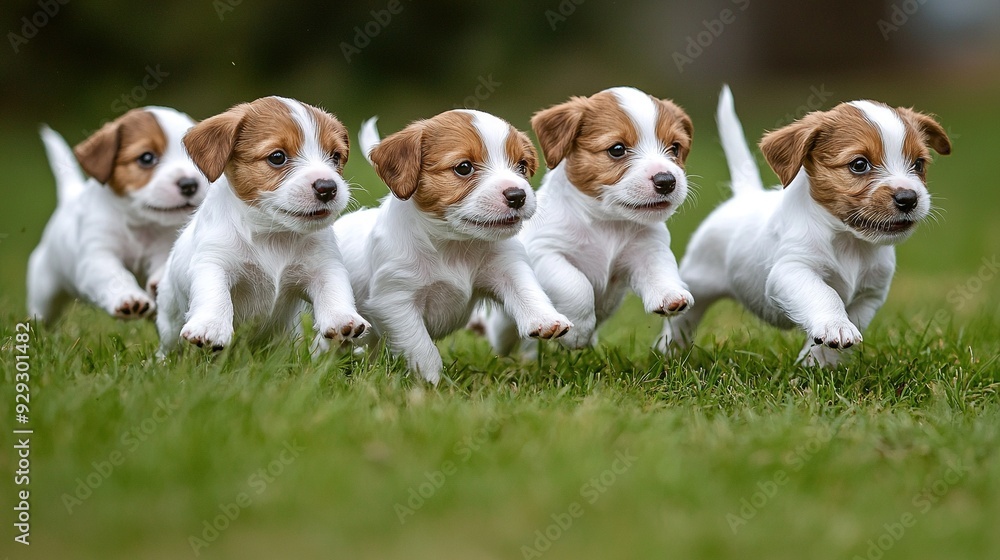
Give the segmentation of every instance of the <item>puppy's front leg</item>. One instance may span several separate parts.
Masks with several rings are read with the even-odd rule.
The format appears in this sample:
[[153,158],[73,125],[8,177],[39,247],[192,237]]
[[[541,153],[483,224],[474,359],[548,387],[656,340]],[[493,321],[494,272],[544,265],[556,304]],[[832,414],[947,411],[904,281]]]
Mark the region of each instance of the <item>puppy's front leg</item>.
[[570,349],[579,349],[590,345],[594,339],[596,320],[594,289],[588,278],[562,255],[555,253],[551,253],[538,257],[534,267],[534,277],[557,310],[566,316],[573,326],[559,341],[562,345]]
[[413,294],[399,293],[389,293],[381,295],[373,292],[372,301],[377,303],[377,310],[373,311],[372,315],[393,354],[403,356],[410,370],[415,371],[425,380],[435,385],[440,381],[443,362],[439,352],[425,325],[422,313],[413,304],[409,297]]
[[665,229],[651,231],[645,236],[636,238],[633,242],[622,254],[622,262],[627,272],[632,289],[642,299],[646,312],[667,316],[677,315],[685,311],[694,304],[694,298],[680,277],[677,262],[670,248],[670,239]]
[[497,266],[491,267],[482,275],[484,282],[497,300],[502,303],[504,309],[517,326],[518,332],[522,338],[526,337],[544,339],[559,338],[571,330],[573,325],[567,317],[557,311],[539,283],[526,258],[516,253],[497,260]]
[[848,348],[862,341],[861,333],[849,318],[841,296],[832,288],[811,268],[803,262],[791,259],[785,259],[774,266],[767,278],[765,292],[767,298],[776,305],[795,323],[805,330],[809,339],[819,345],[824,345],[833,349],[841,349]]
[[180,336],[189,342],[200,347],[208,346],[215,350],[220,350],[232,341],[234,312],[228,275],[222,267],[212,264],[205,264],[191,269],[190,304],[187,315],[187,321],[181,330]]
[[155,309],[155,301],[138,284],[133,274],[125,268],[120,259],[112,253],[102,251],[88,256],[79,263],[77,270],[81,295],[98,305],[115,317],[123,319],[143,318],[151,315]]
[[347,271],[339,261],[329,262],[314,273],[307,292],[313,304],[315,328],[319,335],[337,342],[362,337],[372,326],[357,313],[354,296]]

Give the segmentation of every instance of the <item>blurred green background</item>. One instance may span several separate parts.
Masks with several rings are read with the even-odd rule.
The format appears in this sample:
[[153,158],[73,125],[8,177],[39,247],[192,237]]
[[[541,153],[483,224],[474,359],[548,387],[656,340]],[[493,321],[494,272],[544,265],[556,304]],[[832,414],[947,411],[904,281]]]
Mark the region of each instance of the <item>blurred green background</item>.
[[[941,289],[975,271],[981,259],[1000,252],[1000,224],[992,217],[1000,197],[991,180],[1000,110],[1000,4],[992,0],[927,0],[813,2],[738,0],[716,0],[703,2],[562,0],[479,3],[457,1],[281,2],[274,0],[215,0],[144,3],[116,1],[7,0],[2,13],[8,43],[0,52],[0,166],[4,171],[0,209],[0,296],[23,306],[25,261],[54,205],[54,189],[37,135],[38,123],[47,122],[74,144],[133,105],[154,104],[176,107],[201,120],[236,103],[275,93],[326,107],[354,130],[366,116],[380,114],[383,133],[392,132],[412,120],[459,106],[488,110],[527,130],[531,113],[573,95],[585,95],[613,85],[633,85],[658,96],[673,98],[691,113],[697,130],[689,169],[700,193],[672,223],[675,251],[680,255],[691,231],[724,195],[725,172],[712,114],[721,83],[731,83],[749,139],[811,110],[858,98],[872,98],[937,114],[955,142],[954,156],[936,162],[930,172],[931,188],[945,219],[925,227],[901,249],[900,275],[926,274]],[[364,205],[387,192],[357,153],[348,164],[347,175],[363,187],[355,194]]]

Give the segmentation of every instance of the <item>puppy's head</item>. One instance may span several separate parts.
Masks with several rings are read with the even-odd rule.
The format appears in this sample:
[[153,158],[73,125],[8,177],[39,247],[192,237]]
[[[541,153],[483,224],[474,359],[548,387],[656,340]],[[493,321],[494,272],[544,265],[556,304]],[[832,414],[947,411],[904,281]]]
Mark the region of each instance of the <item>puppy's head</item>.
[[589,97],[574,97],[569,101],[536,113],[532,119],[532,126],[539,140],[548,168],[564,165],[568,180],[582,193],[596,200],[611,217],[646,223],[662,222],[685,200],[688,187],[683,165],[691,147],[693,128],[691,119],[681,108],[669,100],[658,99],[633,88],[619,87],[603,91]]
[[210,181],[216,181],[224,172],[233,191],[269,228],[306,233],[328,227],[349,201],[349,187],[341,176],[349,154],[348,131],[335,117],[322,110],[295,100],[278,97],[267,97],[236,106],[225,112],[202,121],[184,137],[184,145],[194,161]]
[[467,110],[454,110],[411,124],[401,131],[389,136],[373,149],[370,156],[376,171],[397,198],[404,200],[411,199],[419,210],[433,219],[442,220],[456,237],[495,240],[511,237],[535,211],[535,196],[527,180],[537,167],[537,155],[528,137],[503,120],[483,112]]
[[943,155],[951,153],[951,144],[945,131],[933,118],[908,108],[896,108],[870,101],[856,101],[839,105],[828,111],[811,113],[794,123],[764,136],[760,145],[762,152],[785,186],[789,185],[803,167],[808,176],[811,197],[859,238],[875,243],[894,243],[904,240],[914,229],[915,224],[927,216],[932,205],[926,185],[926,169],[930,161],[929,148]]
[[195,123],[191,118],[172,109],[156,107],[147,107],[129,111],[114,121],[107,124],[73,149],[76,157],[83,169],[96,180],[106,185],[117,195],[129,201],[137,216],[155,223],[178,226],[184,224],[205,196],[207,183],[183,150],[182,137]]

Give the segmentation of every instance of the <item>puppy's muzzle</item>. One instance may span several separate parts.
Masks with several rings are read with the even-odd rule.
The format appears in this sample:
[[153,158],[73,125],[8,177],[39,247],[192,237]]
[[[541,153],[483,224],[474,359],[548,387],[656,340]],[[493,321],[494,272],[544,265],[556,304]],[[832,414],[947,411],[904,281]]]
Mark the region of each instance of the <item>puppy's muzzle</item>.
[[183,196],[189,198],[195,195],[198,190],[198,180],[190,177],[184,177],[179,179],[176,183],[182,195]]
[[658,172],[651,179],[655,192],[661,195],[668,195],[675,190],[677,181],[675,176],[671,173],[663,172]]
[[336,196],[337,190],[337,185],[335,181],[328,179],[319,179],[314,182],[312,186],[316,198],[321,202],[326,203],[332,200]]
[[520,188],[512,187],[504,190],[503,194],[507,202],[507,206],[513,209],[519,209],[524,205],[526,198],[526,194],[524,190]]

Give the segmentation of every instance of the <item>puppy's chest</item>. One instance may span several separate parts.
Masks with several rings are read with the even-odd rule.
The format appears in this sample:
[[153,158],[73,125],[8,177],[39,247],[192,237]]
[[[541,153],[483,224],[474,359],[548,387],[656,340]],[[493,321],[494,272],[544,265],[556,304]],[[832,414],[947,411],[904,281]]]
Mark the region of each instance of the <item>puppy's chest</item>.
[[288,305],[290,301],[303,297],[309,278],[309,272],[301,256],[296,252],[274,248],[257,249],[249,255],[235,276],[232,290],[234,307],[247,317],[269,315],[280,305]]
[[425,275],[419,283],[420,287],[414,292],[414,302],[417,308],[421,310],[429,334],[435,339],[446,335],[465,324],[472,311],[473,306],[477,298],[474,280],[476,268],[463,263],[441,262],[425,269]]

